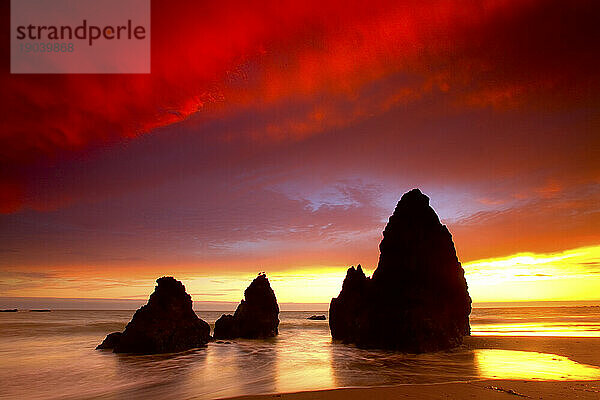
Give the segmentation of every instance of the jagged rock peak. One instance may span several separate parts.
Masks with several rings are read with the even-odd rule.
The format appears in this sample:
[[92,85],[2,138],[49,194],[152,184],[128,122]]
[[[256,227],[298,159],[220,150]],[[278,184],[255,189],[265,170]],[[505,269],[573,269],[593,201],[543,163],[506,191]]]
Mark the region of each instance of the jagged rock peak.
[[112,349],[117,353],[133,353],[146,354],[178,352],[205,345],[210,339],[210,326],[196,315],[192,308],[191,296],[186,293],[184,285],[172,277],[162,277],[157,280],[157,285],[147,304],[138,309],[122,333],[116,332],[109,335],[97,348],[102,349]]
[[183,283],[170,276],[165,276],[156,280],[157,284],[154,291],[150,296],[148,303],[148,307],[179,307],[187,309],[191,309],[192,303],[191,296],[187,293]]
[[259,304],[264,303],[268,303],[269,306],[274,304],[278,312],[279,310],[277,303],[275,294],[265,273],[260,273],[251,283],[244,291],[244,297],[246,302],[254,303]]
[[251,283],[244,292],[244,298],[238,306],[234,315],[223,315],[216,321],[214,335],[215,339],[231,339],[239,337],[246,338],[264,338],[276,336],[278,332],[279,318],[278,320],[279,308],[274,291],[271,287],[266,274],[260,273]]
[[360,267],[348,269],[340,295],[331,301],[329,322],[333,338],[365,347],[389,348],[409,352],[434,351],[454,347],[462,342],[462,337],[470,332],[468,317],[471,310],[471,300],[468,294],[464,271],[458,260],[450,232],[440,221],[436,213],[429,205],[429,198],[416,188],[402,195],[384,230],[380,248],[380,256],[377,268],[371,278],[367,278]]

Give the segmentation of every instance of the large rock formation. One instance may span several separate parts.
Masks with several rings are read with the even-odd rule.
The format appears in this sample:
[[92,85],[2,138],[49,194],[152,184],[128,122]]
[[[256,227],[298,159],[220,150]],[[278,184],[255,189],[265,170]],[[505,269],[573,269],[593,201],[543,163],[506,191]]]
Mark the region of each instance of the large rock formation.
[[245,299],[241,301],[233,315],[223,315],[215,322],[214,339],[231,339],[240,337],[245,338],[264,338],[276,336],[278,332],[279,318],[278,320],[279,309],[275,295],[265,274],[261,273],[253,281],[245,291],[244,294]]
[[330,302],[330,326],[332,337],[359,346],[391,349],[414,353],[433,351],[451,348],[462,343],[463,336],[470,333],[469,318],[471,304],[463,269],[457,257],[451,235],[429,204],[429,199],[416,188],[402,196],[383,233],[378,266],[371,278],[366,277],[360,266],[349,268],[339,296]]
[[108,349],[112,348],[115,353],[133,353],[146,354],[178,352],[205,345],[210,340],[210,326],[196,315],[192,308],[192,301],[190,295],[186,293],[184,285],[170,276],[157,279],[157,285],[147,304],[138,309],[122,333],[118,332],[109,334],[96,349]]

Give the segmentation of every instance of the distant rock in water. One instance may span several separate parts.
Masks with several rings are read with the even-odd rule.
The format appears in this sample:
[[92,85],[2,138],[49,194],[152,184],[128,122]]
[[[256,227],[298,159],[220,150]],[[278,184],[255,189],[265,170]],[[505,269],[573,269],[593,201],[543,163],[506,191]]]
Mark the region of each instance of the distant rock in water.
[[278,320],[279,309],[275,295],[265,274],[261,273],[251,283],[244,293],[245,299],[241,301],[233,315],[223,315],[215,322],[214,339],[253,338],[266,338],[276,336],[278,332],[279,318]]
[[96,349],[108,349],[113,348],[115,353],[128,353],[149,354],[178,352],[205,345],[210,339],[210,326],[196,315],[192,308],[192,301],[190,295],[186,293],[184,285],[172,277],[162,277],[157,280],[157,285],[147,304],[138,309],[122,333],[118,332],[109,334]]
[[434,210],[429,205],[429,199],[416,188],[402,196],[383,233],[378,266],[371,278],[366,277],[360,266],[348,269],[339,297],[331,299],[329,321],[332,337],[347,343],[354,343],[361,347],[391,349],[413,353],[435,351],[451,348],[461,344],[464,336],[470,334],[469,317],[471,310],[471,299],[468,292],[463,268],[458,260],[450,232],[440,221]]
[[18,312],[18,309],[3,309],[1,310],[0,311],[1,312]]
[[326,320],[326,316],[324,315],[313,315],[309,317],[306,318],[309,320]]

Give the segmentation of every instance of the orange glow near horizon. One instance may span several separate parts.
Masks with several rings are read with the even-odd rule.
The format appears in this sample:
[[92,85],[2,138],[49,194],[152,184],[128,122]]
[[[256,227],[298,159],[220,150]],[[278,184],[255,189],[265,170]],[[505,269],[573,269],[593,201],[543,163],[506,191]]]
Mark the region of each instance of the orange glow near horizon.
[[[505,257],[474,261],[463,265],[473,302],[570,301],[599,301],[600,273],[596,266],[600,263],[600,246],[591,246],[555,253],[520,253]],[[122,280],[69,276],[57,283],[5,292],[4,296],[35,297],[123,299],[145,300],[153,290],[155,278],[122,277]],[[280,303],[326,303],[339,294],[348,266],[313,266],[280,271],[266,270],[272,286]],[[188,292],[196,302],[239,302],[243,297],[243,291],[256,275],[252,273],[218,273],[198,275],[182,272],[174,276],[185,284]],[[367,275],[372,274],[373,268],[363,267]],[[13,284],[18,288],[17,281],[9,282],[5,280],[8,285]]]
[[469,291],[474,301],[484,302],[517,301],[538,301],[599,300],[600,274],[598,267],[600,259],[600,246],[591,246],[555,253],[538,254],[532,253],[519,253],[511,256],[474,261],[463,265],[469,286]]

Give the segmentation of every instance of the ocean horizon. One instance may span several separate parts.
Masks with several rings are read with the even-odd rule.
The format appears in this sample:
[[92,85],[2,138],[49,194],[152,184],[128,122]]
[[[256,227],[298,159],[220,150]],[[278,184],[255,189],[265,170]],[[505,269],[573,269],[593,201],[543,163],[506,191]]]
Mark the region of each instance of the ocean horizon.
[[[81,298],[33,297],[8,297],[0,296],[0,310],[16,309],[21,310],[41,309],[60,310],[110,310],[135,311],[147,302],[147,298],[141,299]],[[525,301],[481,302],[472,302],[472,308],[547,307],[594,306],[600,306],[600,299],[598,300],[547,300]],[[239,303],[235,301],[193,301],[193,310],[198,311],[212,311],[233,312]],[[315,311],[324,312],[329,310],[329,303],[305,303],[279,302],[281,311]]]

